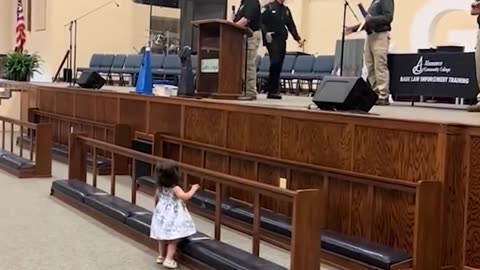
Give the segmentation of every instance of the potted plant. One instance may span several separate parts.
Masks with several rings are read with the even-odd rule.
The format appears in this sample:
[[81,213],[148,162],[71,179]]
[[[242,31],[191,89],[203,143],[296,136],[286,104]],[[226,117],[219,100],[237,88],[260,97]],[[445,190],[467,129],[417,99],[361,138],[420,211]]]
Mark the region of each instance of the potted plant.
[[36,54],[29,54],[25,51],[26,52],[14,52],[7,54],[6,58],[3,64],[3,71],[6,79],[17,81],[29,81],[35,72],[39,72],[41,58]]

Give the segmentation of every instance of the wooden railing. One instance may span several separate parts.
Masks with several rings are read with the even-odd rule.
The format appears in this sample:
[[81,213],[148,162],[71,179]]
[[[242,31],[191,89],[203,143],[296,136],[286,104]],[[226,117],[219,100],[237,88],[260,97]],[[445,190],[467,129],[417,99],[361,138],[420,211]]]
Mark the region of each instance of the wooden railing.
[[[16,170],[7,166],[3,166],[1,167],[20,177],[51,177],[52,159],[51,151],[52,143],[52,129],[50,124],[37,124],[18,120],[6,117],[0,116],[1,134],[1,149],[3,150],[30,161],[34,163],[33,168]],[[16,130],[22,136],[27,136],[30,138],[29,145],[25,145],[21,139],[18,146],[18,151],[15,147]],[[29,154],[25,149],[30,149]]]
[[[322,226],[321,211],[323,203],[321,193],[318,189],[299,190],[295,191],[287,190],[229,175],[220,173],[186,164],[172,161],[179,167],[182,172],[204,178],[215,183],[217,205],[221,205],[223,200],[222,191],[225,187],[234,187],[250,193],[254,196],[254,216],[252,254],[258,256],[260,249],[260,197],[269,197],[279,200],[289,202],[293,204],[291,252],[291,270],[319,269],[320,263],[319,257],[320,249],[321,230]],[[95,160],[97,149],[107,151],[120,156],[153,164],[168,160],[158,157],[142,153],[87,137],[81,134],[74,133],[70,134],[70,150],[69,179],[75,179],[86,180],[86,154],[89,147],[93,149]],[[222,210],[218,206],[215,215],[215,240],[221,241]],[[131,191],[131,202],[136,203],[136,181],[132,178]],[[115,195],[115,175],[114,170],[115,164],[112,164],[111,193]],[[185,187],[190,183],[184,182]],[[94,184],[96,177],[94,171]]]
[[[292,161],[279,159],[212,145],[205,144],[157,133],[152,136],[137,132],[134,137],[152,142],[153,154],[159,156],[185,162],[192,162],[192,157],[187,154],[192,151],[200,152],[200,158],[194,165],[204,168],[218,169],[227,174],[243,174],[234,168],[234,162],[253,164],[248,168],[254,172],[247,177],[253,182],[266,183],[277,186],[281,183],[268,180],[269,175],[260,171],[267,166],[281,172],[276,175],[285,177],[285,188],[292,190],[307,188],[319,188],[323,190],[326,198],[325,224],[327,229],[352,237],[375,243],[412,254],[413,258],[410,266],[419,269],[438,269],[441,250],[441,209],[442,183],[438,181],[427,181],[411,182],[362,174]],[[264,202],[261,206],[278,213],[291,215],[289,208],[279,203]],[[230,189],[226,195],[252,204],[252,196]],[[338,265],[348,264],[339,256],[325,252],[322,260]],[[226,166],[208,166],[207,156],[217,155],[216,160],[222,160]],[[288,248],[278,237],[272,237],[266,241],[284,248]],[[208,180],[198,177],[189,181],[197,181],[209,189]],[[239,228],[237,223],[225,223],[229,226]],[[266,233],[264,237],[271,237]]]
[[[67,147],[69,143],[68,139],[71,132],[83,132],[87,134],[87,136],[106,142],[122,146],[129,147],[131,142],[132,135],[130,127],[128,125],[120,124],[114,124],[104,123],[76,118],[42,111],[37,109],[31,108],[29,111],[29,121],[36,123],[48,123],[52,125],[53,133],[53,139],[54,143]],[[120,157],[118,157],[116,161],[116,174],[127,174],[129,165],[127,159]],[[98,150],[97,155],[106,159],[111,159],[111,153],[100,150]],[[92,153],[92,149],[88,152]]]

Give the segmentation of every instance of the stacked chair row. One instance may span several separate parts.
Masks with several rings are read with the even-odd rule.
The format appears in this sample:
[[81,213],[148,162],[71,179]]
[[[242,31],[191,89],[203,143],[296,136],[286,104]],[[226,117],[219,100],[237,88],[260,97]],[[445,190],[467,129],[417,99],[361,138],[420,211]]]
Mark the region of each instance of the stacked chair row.
[[[295,55],[286,55],[284,61],[280,77],[282,81],[282,88],[294,89],[297,95],[298,95],[303,85],[306,84],[310,92],[315,91],[314,84],[319,82],[326,76],[331,75],[334,68],[334,56],[324,56],[304,55],[297,56]],[[258,70],[257,76],[259,87],[263,84],[268,77],[270,64],[270,59],[268,55],[257,58]],[[297,87],[293,87],[295,81]]]
[[[334,56],[324,56],[302,55],[298,56],[294,55],[286,55],[282,69],[281,78],[285,86],[289,86],[293,90],[293,81],[297,82],[296,90],[300,90],[302,84],[307,84],[309,90],[313,90],[313,83],[321,81],[323,77],[331,74],[334,67]],[[140,70],[144,56],[137,54],[126,55],[120,54],[116,55],[110,54],[94,54],[91,58],[89,67],[82,68],[78,68],[79,72],[89,70],[97,72],[105,76],[113,82],[113,76],[118,76],[121,83],[125,84],[125,76],[132,78],[132,84],[135,84],[135,79]],[[152,54],[151,61],[153,75],[158,78],[175,78],[179,76],[181,72],[181,63],[178,55],[170,55]],[[270,59],[268,55],[257,57],[257,65],[259,84],[268,78],[270,63]],[[192,68],[195,75],[196,73],[197,59],[196,55],[192,55]]]
[[[118,76],[121,85],[125,85],[125,77],[131,78],[131,83],[135,85],[137,75],[140,71],[143,60],[143,56],[139,54],[124,55],[122,54],[115,55],[111,54],[95,54],[91,56],[89,67],[79,68],[77,70],[78,72],[89,71],[94,71],[106,77],[111,82],[113,82],[113,77]],[[155,77],[164,79],[168,77],[178,77],[181,72],[181,63],[178,55],[170,55],[152,54],[151,59],[152,72]],[[196,58],[192,56],[192,64],[196,62]]]

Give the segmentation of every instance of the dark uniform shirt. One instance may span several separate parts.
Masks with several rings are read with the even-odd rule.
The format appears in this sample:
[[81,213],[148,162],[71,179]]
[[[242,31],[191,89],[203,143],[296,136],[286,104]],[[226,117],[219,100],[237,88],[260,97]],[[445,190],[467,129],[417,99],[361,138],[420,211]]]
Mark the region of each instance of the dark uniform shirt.
[[289,8],[282,4],[277,1],[273,1],[262,8],[261,23],[261,28],[263,33],[264,39],[267,32],[273,32],[273,38],[286,40],[288,37],[288,31],[292,34],[293,38],[297,41],[301,39],[299,35],[295,24],[290,11]]
[[376,33],[382,32],[391,31],[391,24],[393,20],[394,8],[394,0],[373,0],[373,1],[368,10],[368,14],[372,17],[370,21],[365,25],[365,29],[367,33],[378,32]]
[[239,9],[235,16],[234,21],[234,22],[238,22],[241,18],[245,17],[248,21],[247,27],[249,27],[252,31],[256,31],[260,30],[260,4],[258,0],[243,0]]

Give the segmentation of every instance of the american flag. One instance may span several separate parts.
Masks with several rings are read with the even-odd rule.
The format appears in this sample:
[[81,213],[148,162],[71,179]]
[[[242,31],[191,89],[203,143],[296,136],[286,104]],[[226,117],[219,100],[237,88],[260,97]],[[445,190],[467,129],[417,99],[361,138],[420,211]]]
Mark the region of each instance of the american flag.
[[26,38],[25,27],[26,29],[25,23],[24,12],[22,2],[22,0],[18,0],[17,10],[17,14],[16,35],[16,45],[15,50],[21,52],[23,52],[25,41],[26,43]]

